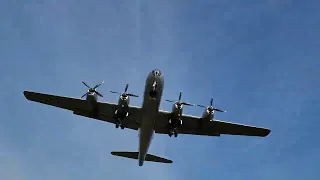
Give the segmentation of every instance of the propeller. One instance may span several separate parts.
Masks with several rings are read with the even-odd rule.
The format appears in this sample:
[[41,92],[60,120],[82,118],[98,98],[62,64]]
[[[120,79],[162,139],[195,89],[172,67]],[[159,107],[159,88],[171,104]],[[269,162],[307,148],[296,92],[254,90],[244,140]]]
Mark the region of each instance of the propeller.
[[90,93],[95,93],[101,97],[102,97],[104,96],[97,91],[95,90],[105,82],[103,81],[99,84],[98,84],[92,88],[86,84],[86,83],[82,81],[82,82],[85,86],[89,88],[87,92],[82,96],[80,97],[82,98]]
[[130,96],[135,97],[139,97],[139,96],[134,94],[128,93],[127,92],[129,85],[130,84],[126,84],[125,89],[123,93],[112,91],[109,92],[117,94],[124,96]]
[[192,104],[184,102],[181,101],[182,93],[180,90],[178,101],[168,100],[164,100],[168,102],[176,103],[180,106],[183,105],[190,106],[194,106],[194,104]]
[[[227,112],[224,110],[218,109],[213,107],[213,98],[211,98],[210,105],[208,108],[209,111],[213,111],[214,110],[220,112]],[[207,106],[202,105],[198,105],[196,106],[207,108]]]

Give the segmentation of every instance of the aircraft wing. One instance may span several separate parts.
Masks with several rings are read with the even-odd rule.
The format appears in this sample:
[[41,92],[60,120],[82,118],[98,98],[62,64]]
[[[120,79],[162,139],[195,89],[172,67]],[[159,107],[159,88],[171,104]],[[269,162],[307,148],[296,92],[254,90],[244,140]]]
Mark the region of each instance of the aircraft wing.
[[[96,109],[92,109],[92,108],[88,101],[77,98],[59,96],[48,94],[37,93],[37,92],[24,91],[24,95],[28,100],[48,105],[57,107],[71,111],[75,114],[78,115],[99,120],[111,123],[115,123],[114,113],[116,112],[117,104],[105,102],[96,102]],[[135,106],[129,106],[129,116],[126,121],[123,122],[125,127],[129,129],[138,130],[139,126],[136,122],[140,120],[140,108]]]
[[[203,135],[201,136],[220,136],[221,134],[232,135],[255,136],[266,137],[271,131],[268,129],[257,127],[240,124],[216,120],[215,119],[211,121],[204,122],[201,117],[199,117],[188,115],[182,115],[181,120],[182,118],[182,125],[177,132],[180,134]],[[159,115],[155,126],[155,132],[161,134],[168,134],[168,121],[170,114],[170,112],[163,111],[159,111]]]

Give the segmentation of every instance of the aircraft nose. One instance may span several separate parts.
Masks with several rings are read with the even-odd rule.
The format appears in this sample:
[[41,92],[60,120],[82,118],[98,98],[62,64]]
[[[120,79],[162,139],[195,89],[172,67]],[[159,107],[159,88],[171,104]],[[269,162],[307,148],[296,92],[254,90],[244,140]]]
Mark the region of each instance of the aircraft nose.
[[162,74],[160,70],[156,69],[155,68],[152,72],[153,75],[156,76],[161,76]]

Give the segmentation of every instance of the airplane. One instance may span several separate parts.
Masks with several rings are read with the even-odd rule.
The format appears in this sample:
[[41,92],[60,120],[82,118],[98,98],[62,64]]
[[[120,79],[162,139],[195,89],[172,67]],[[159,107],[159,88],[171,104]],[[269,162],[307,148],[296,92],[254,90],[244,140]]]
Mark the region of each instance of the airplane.
[[197,105],[197,106],[206,108],[201,117],[182,114],[183,105],[191,106],[195,106],[194,104],[186,103],[181,101],[181,91],[177,102],[168,100],[167,101],[174,102],[171,112],[158,109],[160,104],[164,87],[164,78],[162,72],[157,69],[153,69],[148,75],[145,82],[145,87],[142,107],[129,105],[129,96],[138,97],[135,95],[126,93],[128,86],[127,84],[124,93],[112,92],[120,95],[118,103],[102,102],[98,101],[98,96],[103,96],[95,90],[103,83],[92,88],[86,85],[89,89],[85,100],[78,98],[67,97],[28,91],[24,91],[24,95],[28,100],[72,111],[74,114],[115,124],[117,128],[121,125],[121,129],[126,128],[139,131],[139,148],[137,152],[111,152],[112,155],[138,160],[138,165],[143,167],[144,161],[164,163],[172,163],[173,161],[165,158],[153,155],[148,153],[149,147],[153,138],[154,134],[165,134],[176,137],[180,134],[184,134],[204,136],[219,136],[224,134],[250,136],[266,137],[270,133],[269,129],[222,121],[214,119],[214,111],[223,112],[223,110],[217,109],[212,106],[213,99],[208,107]]

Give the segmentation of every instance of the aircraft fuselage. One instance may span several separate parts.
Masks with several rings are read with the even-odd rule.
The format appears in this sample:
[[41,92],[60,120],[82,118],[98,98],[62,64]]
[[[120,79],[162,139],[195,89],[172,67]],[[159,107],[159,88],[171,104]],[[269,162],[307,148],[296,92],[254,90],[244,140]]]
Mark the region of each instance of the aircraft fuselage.
[[146,80],[142,110],[142,116],[140,120],[139,143],[139,157],[138,155],[139,166],[142,166],[144,162],[146,156],[153,136],[154,134],[154,127],[159,110],[159,108],[163,91],[164,83],[164,79],[159,70],[152,70],[154,71],[150,72]]

